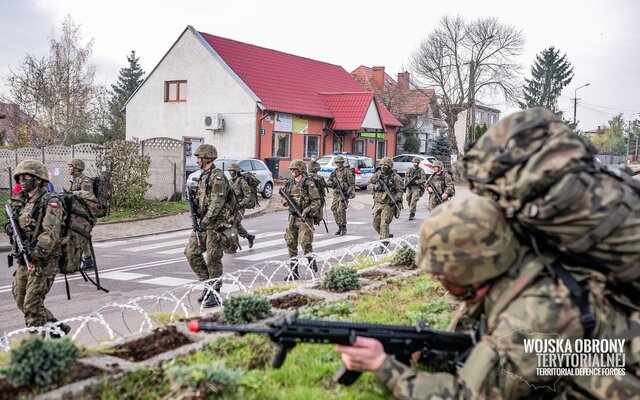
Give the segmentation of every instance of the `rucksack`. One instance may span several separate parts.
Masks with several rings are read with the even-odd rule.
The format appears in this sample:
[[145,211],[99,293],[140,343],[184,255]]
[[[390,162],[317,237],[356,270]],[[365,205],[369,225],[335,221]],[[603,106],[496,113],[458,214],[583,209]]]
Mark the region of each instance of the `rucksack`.
[[57,197],[63,205],[65,216],[61,236],[64,238],[62,248],[62,255],[59,262],[60,272],[66,274],[72,274],[79,271],[82,261],[82,252],[76,253],[72,252],[73,246],[69,246],[70,232],[73,232],[87,240],[90,240],[93,227],[95,223],[95,219],[90,210],[89,204],[95,202],[87,200],[78,195],[65,191],[65,192],[50,195]]
[[104,171],[99,175],[93,178],[92,179],[92,187],[93,193],[97,200],[97,204],[89,204],[92,215],[97,218],[103,217],[109,214],[113,191],[110,173]]
[[461,157],[460,174],[468,181],[473,192],[496,199],[520,237],[534,248],[555,256],[566,265],[590,267],[606,275],[612,292],[624,294],[640,305],[640,246],[637,241],[640,234],[640,182],[634,181],[628,173],[603,166],[595,161],[594,150],[549,110],[534,108],[506,118],[488,131]]
[[323,177],[322,177],[315,173],[308,175],[308,178],[312,179],[318,189],[320,198],[321,206],[322,209],[325,205],[325,196],[327,188],[327,186],[326,182]]
[[245,208],[247,209],[251,209],[259,206],[258,197],[258,191],[257,189],[261,182],[257,176],[250,172],[246,172],[242,174],[242,175],[249,186],[251,190],[251,196],[250,200]]

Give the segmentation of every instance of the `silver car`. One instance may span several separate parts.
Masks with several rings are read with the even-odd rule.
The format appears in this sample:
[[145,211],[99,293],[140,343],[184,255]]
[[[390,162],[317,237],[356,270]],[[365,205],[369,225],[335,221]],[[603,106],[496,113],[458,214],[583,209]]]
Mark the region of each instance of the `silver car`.
[[412,167],[412,161],[414,157],[420,159],[419,165],[424,171],[427,176],[431,176],[434,172],[432,168],[433,163],[438,160],[434,157],[429,155],[419,154],[401,154],[394,157],[393,156],[394,168],[399,175],[404,176],[409,167]]
[[[243,172],[250,172],[254,174],[259,178],[260,182],[257,189],[264,199],[272,198],[274,183],[272,174],[263,161],[251,158],[252,159],[218,159],[214,161],[215,166],[223,170],[228,179],[230,176],[228,169],[233,163],[238,163]],[[187,186],[192,189],[197,186],[202,170],[198,170],[190,174],[187,180]]]

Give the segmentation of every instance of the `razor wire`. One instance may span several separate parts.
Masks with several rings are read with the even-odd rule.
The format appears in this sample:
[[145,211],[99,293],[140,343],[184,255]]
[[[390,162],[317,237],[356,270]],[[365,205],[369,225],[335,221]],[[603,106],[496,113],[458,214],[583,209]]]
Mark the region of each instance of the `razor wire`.
[[[2,333],[0,337],[0,351],[10,351],[12,340],[31,334],[64,336],[59,324],[64,323],[72,326],[72,330],[68,335],[72,340],[86,343],[87,338],[91,338],[95,344],[107,344],[132,335],[150,331],[163,323],[154,324],[153,313],[169,313],[169,322],[182,319],[205,316],[203,304],[193,304],[193,295],[202,292],[215,296],[222,305],[227,297],[240,293],[247,293],[257,289],[288,285],[294,281],[296,271],[301,282],[313,285],[319,283],[322,277],[331,268],[337,266],[345,266],[362,260],[376,262],[383,260],[396,251],[406,246],[416,250],[420,236],[413,234],[399,237],[350,245],[345,247],[300,256],[284,260],[269,260],[252,265],[233,272],[224,273],[218,278],[208,281],[189,283],[174,287],[158,295],[148,295],[136,297],[124,303],[108,303],[86,316],[78,316],[48,323],[39,327],[30,327]],[[211,288],[220,285],[231,288],[223,292],[219,292]],[[316,261],[317,270],[311,267],[311,259]]]

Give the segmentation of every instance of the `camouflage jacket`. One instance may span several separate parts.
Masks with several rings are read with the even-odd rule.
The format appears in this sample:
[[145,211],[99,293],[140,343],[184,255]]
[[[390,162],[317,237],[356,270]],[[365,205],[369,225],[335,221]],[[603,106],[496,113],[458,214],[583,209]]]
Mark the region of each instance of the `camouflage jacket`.
[[[33,248],[30,255],[32,261],[36,262],[59,256],[62,242],[62,231],[65,215],[62,201],[55,195],[49,194],[46,187],[39,189],[31,198],[23,193],[8,200],[17,219],[25,246]],[[25,261],[21,258],[17,258],[18,264]],[[14,252],[17,246],[14,242]]]
[[[284,191],[288,193],[294,202],[305,216],[314,217],[319,214],[321,207],[319,191],[314,182],[314,181],[307,176],[305,176],[297,183],[294,178],[290,178],[284,185]],[[281,203],[285,206],[288,206],[287,200],[283,198]]]
[[344,166],[341,168],[336,168],[331,174],[327,181],[327,186],[333,188],[334,188],[334,196],[338,195],[339,191],[338,184],[342,189],[342,191],[350,198],[355,197],[355,176],[353,170],[350,168]]
[[321,170],[321,168],[320,164],[316,161],[309,161],[307,165],[307,169],[308,173],[316,173]]
[[425,187],[425,183],[427,179],[425,173],[423,169],[419,167],[416,168],[412,166],[408,168],[404,177],[404,181],[405,187],[414,177],[418,176],[413,182],[411,188],[419,188],[424,191]]
[[238,205],[234,195],[231,199],[229,193],[231,189],[229,182],[223,172],[218,168],[212,165],[210,169],[203,171],[200,177],[195,198],[198,208],[198,215],[202,216],[201,221],[201,225],[202,229],[221,231],[235,225],[235,214],[238,210]]
[[440,173],[434,174],[430,177],[428,181],[434,186],[437,193],[440,195],[447,193],[448,197],[453,197],[455,194],[455,189],[453,179],[450,172],[446,171],[441,171]]
[[[454,374],[449,372],[430,373],[416,370],[388,356],[376,374],[377,380],[400,399],[456,398],[505,399],[528,398],[600,398],[615,399],[637,397],[640,379],[628,370],[623,377],[603,376],[586,376],[564,377],[558,380],[558,376],[536,376],[537,354],[524,352],[524,337],[548,337],[575,340],[583,338],[580,309],[573,304],[569,288],[548,273],[539,258],[527,255],[516,273],[503,275],[495,282],[482,302],[474,306],[462,308],[452,324],[452,330],[463,332],[474,326],[487,326],[487,330],[466,360],[463,367]],[[590,309],[596,316],[596,329],[591,337],[610,339],[629,331],[632,324],[640,322],[640,313],[636,312],[629,319],[626,313],[609,301],[604,288],[606,278],[585,269],[582,277],[587,281],[590,294]],[[625,345],[626,366],[640,368],[640,336],[627,341]]]
[[250,202],[252,194],[251,189],[245,178],[240,175],[238,175],[230,180],[231,189],[233,190],[237,200],[238,204],[241,209],[245,209]]
[[83,172],[78,172],[71,177],[73,178],[70,182],[69,192],[80,192],[81,197],[87,200],[96,201],[97,200],[93,192],[93,188],[92,179],[84,174]]
[[391,202],[379,181],[382,180],[386,183],[390,191],[396,199],[398,205],[402,205],[402,197],[404,190],[404,185],[400,176],[393,170],[391,168],[387,174],[383,174],[382,169],[381,169],[373,175],[369,183],[369,184],[373,191],[374,202],[382,204],[391,204]]

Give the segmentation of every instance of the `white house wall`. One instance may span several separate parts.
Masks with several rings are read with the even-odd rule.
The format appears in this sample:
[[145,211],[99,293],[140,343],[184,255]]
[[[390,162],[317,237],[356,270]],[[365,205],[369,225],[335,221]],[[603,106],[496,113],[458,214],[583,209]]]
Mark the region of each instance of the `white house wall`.
[[378,129],[380,130],[384,129],[382,127],[381,120],[376,107],[373,101],[372,101],[369,106],[368,110],[362,123],[362,128]]
[[[255,153],[256,131],[256,104],[247,93],[225,70],[209,51],[189,30],[185,30],[180,38],[127,104],[126,109],[126,139],[137,138],[141,140],[154,137],[169,137],[181,140],[185,137],[204,138],[205,143],[214,145],[217,149],[220,157],[253,157]],[[174,80],[187,80],[187,89],[186,102],[164,102],[164,82]],[[204,115],[220,113],[226,125],[223,133],[215,133],[204,128]]]

